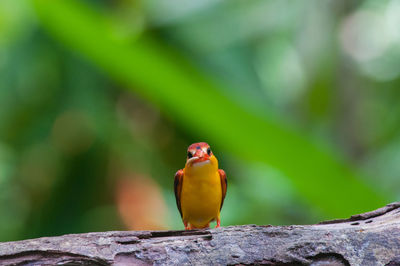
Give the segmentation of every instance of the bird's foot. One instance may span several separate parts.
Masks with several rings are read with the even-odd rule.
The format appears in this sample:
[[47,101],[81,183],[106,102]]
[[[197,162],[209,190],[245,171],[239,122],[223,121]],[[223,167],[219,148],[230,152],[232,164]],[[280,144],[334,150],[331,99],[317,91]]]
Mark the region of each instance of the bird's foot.
[[192,229],[191,225],[187,222],[184,222],[185,230],[192,230]]
[[217,219],[217,223],[215,227],[215,228],[219,228],[220,226],[220,219]]

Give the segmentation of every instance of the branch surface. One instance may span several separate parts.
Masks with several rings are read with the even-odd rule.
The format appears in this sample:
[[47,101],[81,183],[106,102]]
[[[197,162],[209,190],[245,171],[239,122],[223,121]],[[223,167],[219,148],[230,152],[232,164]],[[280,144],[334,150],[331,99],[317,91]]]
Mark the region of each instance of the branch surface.
[[254,225],[232,226],[207,230],[175,231],[117,231],[66,235],[11,242],[0,243],[0,265],[163,265],[248,265],[253,264],[276,265],[400,265],[400,202],[395,202],[377,210],[362,214],[354,215],[348,219],[328,221],[313,225],[271,226],[258,226]]

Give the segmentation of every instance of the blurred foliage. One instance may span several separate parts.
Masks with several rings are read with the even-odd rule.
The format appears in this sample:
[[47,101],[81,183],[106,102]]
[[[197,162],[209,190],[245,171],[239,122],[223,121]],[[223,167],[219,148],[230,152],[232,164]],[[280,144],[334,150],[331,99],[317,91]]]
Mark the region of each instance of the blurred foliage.
[[378,207],[399,197],[400,120],[399,91],[400,59],[399,0],[375,1],[272,1],[214,0],[202,1],[160,0],[140,1],[124,0],[94,1],[2,0],[0,4],[0,188],[0,241],[69,233],[106,230],[183,228],[175,204],[172,186],[174,172],[184,166],[186,147],[194,141],[208,141],[228,175],[229,187],[222,214],[222,225],[251,223],[264,224],[312,223],[324,219],[346,216]]

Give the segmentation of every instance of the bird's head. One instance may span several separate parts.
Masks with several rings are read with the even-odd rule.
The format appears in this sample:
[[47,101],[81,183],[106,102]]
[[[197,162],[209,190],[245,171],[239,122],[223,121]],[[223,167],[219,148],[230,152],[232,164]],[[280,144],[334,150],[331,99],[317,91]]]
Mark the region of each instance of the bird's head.
[[212,152],[210,146],[205,142],[198,142],[200,143],[195,143],[191,145],[188,147],[187,156],[186,166],[190,167],[195,166],[199,166],[203,165],[208,164],[216,165],[218,168],[218,163],[216,158]]

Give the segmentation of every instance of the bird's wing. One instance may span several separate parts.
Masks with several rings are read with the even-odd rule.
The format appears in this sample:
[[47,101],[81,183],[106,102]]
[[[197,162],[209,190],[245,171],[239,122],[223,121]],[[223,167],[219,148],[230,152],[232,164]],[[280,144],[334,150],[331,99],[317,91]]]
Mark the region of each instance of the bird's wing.
[[227,179],[225,171],[221,169],[218,169],[218,170],[220,176],[222,192],[222,197],[220,209],[221,211],[223,204],[227,190]]
[[181,169],[176,172],[174,180],[174,189],[176,201],[177,206],[181,216],[182,218],[181,203],[181,196],[182,186],[183,176],[184,174],[182,169]]

